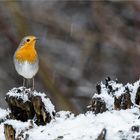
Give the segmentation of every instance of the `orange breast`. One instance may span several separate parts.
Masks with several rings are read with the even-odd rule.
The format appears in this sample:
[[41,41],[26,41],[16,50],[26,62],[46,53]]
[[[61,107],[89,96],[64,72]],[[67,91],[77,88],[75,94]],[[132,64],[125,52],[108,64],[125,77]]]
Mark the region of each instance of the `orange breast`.
[[34,63],[36,61],[37,55],[35,48],[31,46],[32,47],[29,46],[27,47],[22,47],[18,50],[17,51],[15,55],[16,59],[20,62],[28,61],[30,63]]

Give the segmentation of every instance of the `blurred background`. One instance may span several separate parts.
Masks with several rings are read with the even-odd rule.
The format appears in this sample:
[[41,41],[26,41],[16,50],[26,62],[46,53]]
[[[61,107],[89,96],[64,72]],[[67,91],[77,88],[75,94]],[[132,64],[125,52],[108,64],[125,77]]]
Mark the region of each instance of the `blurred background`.
[[65,0],[31,0],[23,1],[1,0],[0,3],[0,107],[5,108],[7,107],[6,102],[4,100],[5,93],[13,87],[18,87],[22,85],[22,77],[18,76],[14,68],[13,61],[13,55],[21,39],[26,35],[34,35],[40,38],[37,44],[37,49],[40,59],[40,68],[35,80],[35,87],[37,91],[45,92],[56,106],[57,111],[62,110],[70,110],[75,113],[84,112],[91,98],[95,92],[96,84],[97,83],[109,76],[113,79],[117,78],[121,83],[133,82],[139,79],[140,71],[140,1],[126,1],[122,2],[110,0],[106,1],[104,0],[99,2],[95,1],[81,0],[73,0],[69,1]]

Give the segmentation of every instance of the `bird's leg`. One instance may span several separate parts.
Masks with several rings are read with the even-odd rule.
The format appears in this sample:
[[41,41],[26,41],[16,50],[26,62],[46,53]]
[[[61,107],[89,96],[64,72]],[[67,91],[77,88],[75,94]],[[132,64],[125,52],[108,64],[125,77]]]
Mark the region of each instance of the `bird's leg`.
[[34,91],[34,76],[32,79],[32,91]]
[[23,78],[23,87],[25,87],[25,84],[26,80],[27,79]]
[[30,88],[30,79],[27,79],[27,88]]
[[26,84],[26,80],[23,76],[23,99],[24,97],[25,90],[26,86],[25,88]]

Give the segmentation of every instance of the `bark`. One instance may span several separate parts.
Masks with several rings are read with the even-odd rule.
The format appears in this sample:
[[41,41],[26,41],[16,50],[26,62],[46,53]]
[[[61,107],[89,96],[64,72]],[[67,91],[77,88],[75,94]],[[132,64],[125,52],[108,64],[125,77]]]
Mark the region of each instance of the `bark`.
[[8,140],[15,140],[15,131],[13,127],[11,126],[13,125],[5,124],[4,125],[4,129],[5,139]]
[[102,99],[97,97],[98,98],[93,98],[91,102],[89,107],[91,111],[93,111],[96,115],[98,113],[102,113],[106,111],[107,110],[106,105],[106,104]]
[[114,104],[115,110],[126,109],[127,109],[131,108],[132,104],[131,100],[131,96],[130,93],[125,93],[121,95],[122,96],[116,97],[114,99]]

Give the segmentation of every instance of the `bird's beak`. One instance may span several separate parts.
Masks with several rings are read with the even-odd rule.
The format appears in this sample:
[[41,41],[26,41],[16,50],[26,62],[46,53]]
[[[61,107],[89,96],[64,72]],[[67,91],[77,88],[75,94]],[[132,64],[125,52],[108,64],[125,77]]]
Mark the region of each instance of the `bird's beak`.
[[33,41],[37,41],[38,39],[38,37],[37,37],[33,39]]

